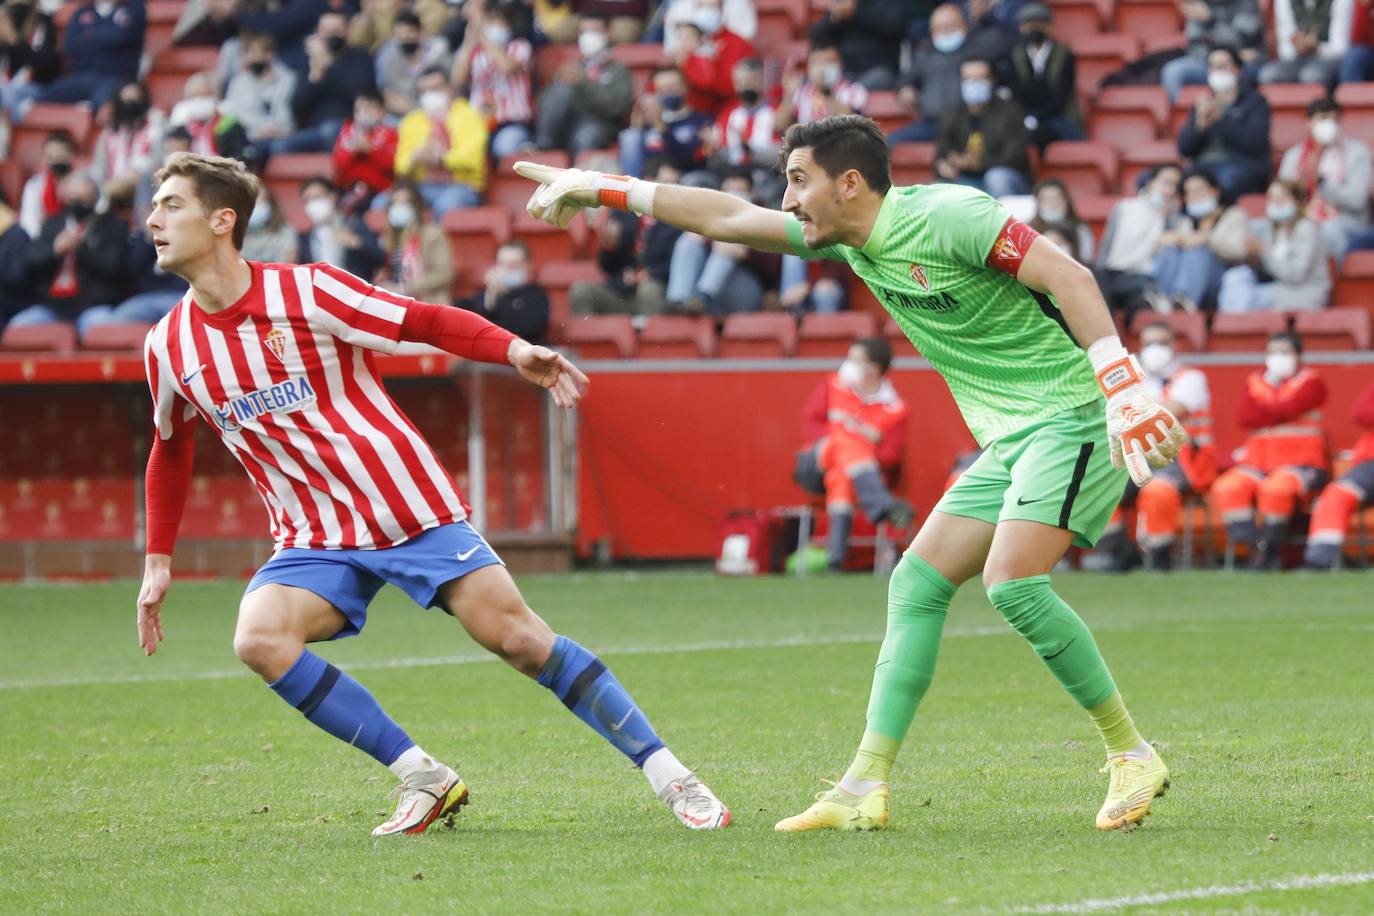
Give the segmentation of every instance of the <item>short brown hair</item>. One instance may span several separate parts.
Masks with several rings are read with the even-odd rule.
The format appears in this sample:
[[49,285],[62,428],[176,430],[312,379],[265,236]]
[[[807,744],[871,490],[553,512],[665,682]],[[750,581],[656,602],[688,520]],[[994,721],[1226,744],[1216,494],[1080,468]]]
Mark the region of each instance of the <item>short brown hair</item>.
[[243,163],[236,159],[185,152],[177,152],[170,155],[163,167],[154,174],[154,186],[158,187],[170,177],[180,176],[189,178],[194,186],[196,196],[207,213],[214,210],[227,208],[235,210],[236,219],[231,238],[236,250],[242,250],[250,216],[255,207],[261,184],[258,178]]
[[874,121],[864,116],[851,114],[831,116],[803,124],[796,124],[787,129],[778,161],[778,170],[785,174],[787,161],[794,150],[809,147],[814,160],[830,178],[837,178],[849,169],[855,169],[862,175],[872,191],[885,195],[892,185],[887,142],[881,130]]

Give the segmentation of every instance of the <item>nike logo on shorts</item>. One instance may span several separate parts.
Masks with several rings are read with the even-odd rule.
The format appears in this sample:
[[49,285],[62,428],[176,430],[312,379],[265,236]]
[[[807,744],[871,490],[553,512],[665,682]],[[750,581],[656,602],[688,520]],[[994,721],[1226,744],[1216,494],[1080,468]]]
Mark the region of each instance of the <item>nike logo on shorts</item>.
[[1018,497],[1017,504],[1018,506],[1022,506],[1046,500],[1049,497],[1029,500],[1025,500],[1024,497]]
[[475,546],[464,552],[460,552],[456,553],[456,559],[460,562],[466,562],[471,557],[480,549],[480,544],[479,546]]

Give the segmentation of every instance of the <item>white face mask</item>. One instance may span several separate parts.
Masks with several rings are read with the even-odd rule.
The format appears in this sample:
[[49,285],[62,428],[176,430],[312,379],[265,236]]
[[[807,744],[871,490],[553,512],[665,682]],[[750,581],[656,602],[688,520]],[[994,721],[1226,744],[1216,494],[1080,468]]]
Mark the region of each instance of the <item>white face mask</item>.
[[604,33],[593,31],[585,31],[579,34],[578,41],[579,51],[584,58],[590,59],[600,54],[607,47],[607,38]]
[[1038,208],[1037,214],[1043,221],[1051,223],[1062,222],[1067,216],[1067,210],[1062,207],[1042,206]]
[[262,229],[267,225],[272,216],[272,210],[271,205],[264,201],[258,201],[250,216],[248,224],[249,228],[254,229]]
[[1297,210],[1296,206],[1290,203],[1274,204],[1267,204],[1266,213],[1269,219],[1276,223],[1285,223],[1293,219],[1297,214]]
[[313,225],[319,226],[329,221],[335,215],[335,206],[332,200],[326,197],[317,197],[304,202],[304,209],[307,217]]
[[508,289],[513,289],[525,285],[528,279],[528,272],[520,267],[501,270],[501,282],[504,287]]
[[966,36],[964,30],[932,36],[931,41],[935,50],[944,53],[952,53],[957,51],[963,46]]
[[1324,118],[1313,123],[1311,127],[1311,135],[1316,143],[1322,146],[1327,146],[1335,142],[1340,134],[1339,124],[1332,118]]
[[864,370],[859,364],[851,359],[846,359],[838,369],[838,379],[843,386],[852,390],[857,388],[862,384],[864,377]]
[[1169,345],[1160,343],[1153,343],[1143,346],[1139,354],[1139,359],[1141,366],[1147,374],[1161,378],[1174,359],[1174,351]]
[[401,201],[390,205],[387,213],[389,225],[394,229],[401,230],[408,228],[415,221],[416,213],[414,206],[407,202]]
[[1205,199],[1191,202],[1186,205],[1186,210],[1189,216],[1195,219],[1204,219],[1214,213],[1217,209],[1219,205],[1217,198],[1207,198]]
[[487,25],[484,30],[484,34],[487,40],[493,44],[500,46],[506,45],[511,40],[511,33],[510,29],[502,25]]
[[445,91],[437,90],[428,90],[422,93],[419,100],[421,108],[432,117],[440,117],[444,115],[449,107],[449,96]]
[[1295,375],[1297,370],[1297,358],[1295,354],[1287,352],[1268,353],[1265,358],[1266,374],[1272,381],[1283,381]]
[[172,120],[181,122],[192,121],[200,122],[207,121],[214,117],[217,107],[215,98],[210,96],[199,96],[185,99],[178,104]]
[[821,77],[822,84],[829,88],[835,87],[841,80],[843,73],[841,65],[835,63],[825,64],[822,70]]
[[1237,88],[1238,82],[1236,75],[1229,71],[1211,71],[1208,75],[1208,85],[1214,93],[1221,94],[1229,93]]

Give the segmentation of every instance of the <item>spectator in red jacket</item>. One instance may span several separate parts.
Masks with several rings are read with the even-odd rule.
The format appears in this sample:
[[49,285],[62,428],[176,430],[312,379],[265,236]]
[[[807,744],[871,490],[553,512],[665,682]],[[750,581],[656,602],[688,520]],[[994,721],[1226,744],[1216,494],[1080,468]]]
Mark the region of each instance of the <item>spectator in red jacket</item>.
[[737,63],[754,55],[754,46],[748,41],[722,26],[721,0],[698,0],[690,22],[678,26],[678,47],[675,60],[687,83],[687,103],[694,110],[717,116],[735,101],[734,68]]
[[1309,569],[1332,569],[1339,565],[1345,538],[1350,520],[1356,511],[1374,504],[1374,382],[1364,390],[1354,410],[1354,421],[1366,430],[1355,443],[1351,456],[1352,466],[1341,478],[1325,487],[1313,507],[1304,564]]
[[1374,4],[1366,0],[1356,0],[1353,7],[1350,35],[1350,46],[1340,64],[1338,79],[1339,83],[1374,81]]
[[[1239,425],[1250,432],[1238,464],[1221,475],[1213,485],[1212,496],[1226,526],[1230,542],[1251,547],[1251,569],[1277,569],[1281,544],[1299,500],[1313,494],[1327,481],[1329,465],[1323,407],[1328,397],[1325,383],[1315,371],[1301,364],[1301,341],[1294,333],[1282,331],[1269,338],[1264,369],[1254,372],[1248,379],[1239,404]],[[1262,527],[1256,524],[1255,509],[1262,515]]]
[[914,514],[910,505],[890,492],[900,475],[908,409],[885,376],[892,360],[891,347],[884,338],[856,339],[839,371],[820,382],[808,400],[803,417],[803,430],[808,446],[798,454],[795,478],[804,489],[825,495],[829,529],[826,560],[831,571],[841,570],[847,556],[855,503],[872,522],[888,521],[899,528],[909,526]]
[[394,167],[398,138],[397,130],[384,122],[385,104],[381,92],[369,90],[360,94],[354,104],[353,117],[345,123],[339,134],[332,153],[334,184],[344,194],[340,207],[348,212],[359,212],[367,207],[373,197],[391,187],[394,180]]

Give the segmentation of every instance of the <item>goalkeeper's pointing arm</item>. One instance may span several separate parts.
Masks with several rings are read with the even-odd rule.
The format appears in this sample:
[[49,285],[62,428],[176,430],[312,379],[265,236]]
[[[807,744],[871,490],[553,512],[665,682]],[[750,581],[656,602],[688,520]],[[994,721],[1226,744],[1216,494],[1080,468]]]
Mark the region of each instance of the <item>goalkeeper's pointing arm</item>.
[[787,234],[787,216],[780,211],[755,206],[724,193],[708,189],[668,185],[581,169],[561,169],[541,164],[521,161],[515,164],[516,173],[540,184],[526,207],[531,215],[563,229],[580,210],[604,205],[636,212],[718,241],[739,243],[770,252],[793,253]]

